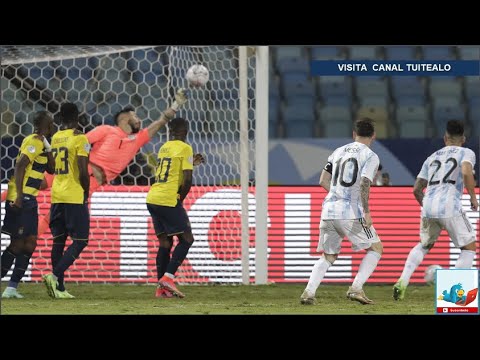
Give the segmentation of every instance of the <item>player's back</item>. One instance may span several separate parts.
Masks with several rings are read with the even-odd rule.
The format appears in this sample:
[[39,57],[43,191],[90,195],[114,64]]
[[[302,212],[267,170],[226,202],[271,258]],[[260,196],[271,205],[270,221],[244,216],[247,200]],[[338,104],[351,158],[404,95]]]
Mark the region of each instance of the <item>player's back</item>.
[[90,149],[90,145],[85,135],[78,130],[70,129],[66,129],[57,132],[52,138],[52,153],[55,158],[55,175],[51,191],[52,199],[52,203],[63,203],[82,204],[84,201],[84,191],[80,183],[80,174],[77,160],[78,156],[88,156]]
[[[44,177],[44,172],[47,167],[47,158],[46,153],[43,152],[44,147],[43,142],[37,134],[31,134],[23,140],[16,159],[16,163],[22,154],[24,154],[28,157],[30,161],[25,170],[23,185],[23,194],[28,195],[37,196],[39,191],[40,186]],[[12,176],[8,184],[7,200],[11,201],[15,201],[17,194],[15,181],[15,177]]]
[[363,217],[363,209],[360,196],[360,185],[362,176],[369,178],[372,182],[379,164],[379,158],[368,146],[359,142],[353,142],[336,149],[328,159],[328,162],[332,164],[332,177],[330,185],[330,190],[324,201],[322,209],[322,219],[357,219]]
[[183,182],[183,170],[193,170],[193,151],[191,145],[179,140],[173,140],[165,143],[158,152],[158,165],[155,176],[155,182],[152,186],[147,196],[146,202],[152,204],[164,206],[176,206],[178,198],[177,196],[179,188]]
[[471,163],[473,168],[475,164],[475,153],[470,149],[457,146],[446,146],[429,156],[424,163],[418,177],[428,181],[423,201],[422,216],[429,218],[446,218],[461,215],[462,211],[461,197],[462,197],[464,185],[461,167],[462,162],[467,161]]

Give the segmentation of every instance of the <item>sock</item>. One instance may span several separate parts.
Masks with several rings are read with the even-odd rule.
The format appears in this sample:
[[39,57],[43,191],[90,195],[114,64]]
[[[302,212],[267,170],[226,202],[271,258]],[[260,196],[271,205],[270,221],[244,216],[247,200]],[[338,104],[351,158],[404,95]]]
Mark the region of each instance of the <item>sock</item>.
[[323,256],[318,259],[313,268],[310,276],[309,281],[306,287],[306,290],[313,295],[315,295],[316,291],[324,277],[328,269],[332,264]]
[[164,275],[169,278],[172,279],[176,278],[174,277],[176,276],[170,273],[166,272],[165,273]]
[[178,268],[186,257],[188,253],[191,243],[188,242],[183,239],[183,237],[179,237],[179,242],[175,248],[170,261],[167,267],[167,269],[165,275],[169,275],[167,274],[173,275],[175,274]]
[[470,268],[472,267],[475,255],[475,251],[469,250],[461,250],[461,252],[456,262],[455,267],[455,268],[459,269],[466,268]]
[[16,257],[15,253],[14,255],[8,248],[2,253],[0,261],[1,265],[1,278],[2,278],[7,274],[11,267]]
[[364,284],[368,279],[373,272],[376,267],[381,256],[380,254],[374,251],[368,251],[364,257],[360,265],[359,270],[352,284],[352,289],[362,289]]
[[428,253],[428,249],[423,248],[420,242],[411,250],[409,254],[405,263],[404,269],[400,277],[404,285],[407,286],[412,275],[416,269],[420,264],[423,260],[424,256]]
[[12,287],[17,288],[18,284],[21,280],[23,277],[28,267],[32,253],[27,253],[23,252],[23,253],[17,256],[15,261],[15,265],[13,271],[9,284],[9,287]]
[[169,248],[159,247],[156,258],[157,277],[159,281],[163,275],[164,275],[170,260],[170,256],[171,248]]
[[[64,250],[66,243],[67,236],[65,235],[60,235],[62,236],[55,237],[53,243],[51,251],[51,253],[52,271],[56,267],[62,258],[63,256]],[[63,272],[58,278],[58,285],[57,289],[60,291],[64,291],[65,290],[64,283],[64,277]]]
[[[72,244],[68,247],[63,256],[53,270],[53,274],[59,278],[64,276],[64,272],[72,265],[79,256],[88,243],[88,240],[73,240]],[[62,291],[64,290],[59,290]]]

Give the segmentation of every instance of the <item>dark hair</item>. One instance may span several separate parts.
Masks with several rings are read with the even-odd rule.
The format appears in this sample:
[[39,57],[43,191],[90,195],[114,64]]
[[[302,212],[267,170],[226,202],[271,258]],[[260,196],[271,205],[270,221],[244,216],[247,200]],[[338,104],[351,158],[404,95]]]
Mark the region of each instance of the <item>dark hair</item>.
[[369,138],[373,136],[375,130],[374,127],[374,121],[368,117],[364,117],[359,119],[355,122],[355,131],[357,135],[357,136],[364,137],[369,137]]
[[449,120],[446,127],[446,132],[447,130],[448,135],[453,136],[463,136],[464,134],[464,127],[463,122],[456,120]]
[[60,114],[61,120],[63,124],[69,124],[74,122],[78,122],[78,119],[79,111],[77,107],[74,103],[64,103],[63,105],[62,103],[60,110]]
[[380,163],[378,167],[378,169],[380,172],[383,168],[382,164]]
[[382,172],[382,178],[387,178],[388,177],[389,179],[389,173],[388,172],[384,172],[383,174]]
[[40,112],[36,112],[33,119],[33,124],[36,129],[40,128],[44,122],[50,119],[52,119],[51,118],[50,114],[46,111],[38,111]]
[[170,131],[175,133],[181,130],[188,130],[188,122],[183,118],[178,117],[173,119],[168,123]]
[[121,114],[130,113],[128,112],[135,111],[133,107],[131,106],[127,106],[114,115],[114,121],[116,125],[118,125],[118,121]]

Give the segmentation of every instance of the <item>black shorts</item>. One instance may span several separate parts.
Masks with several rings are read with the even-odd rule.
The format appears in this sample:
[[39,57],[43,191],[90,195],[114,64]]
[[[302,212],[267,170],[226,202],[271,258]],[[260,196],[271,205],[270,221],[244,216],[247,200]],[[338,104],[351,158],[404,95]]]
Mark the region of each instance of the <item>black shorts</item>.
[[182,233],[191,229],[190,222],[186,211],[179,200],[175,207],[161,206],[147,203],[147,208],[151,215],[156,235],[166,233],[168,236]]
[[13,240],[29,236],[37,236],[38,232],[38,204],[36,199],[34,196],[24,195],[22,207],[21,209],[14,207],[12,207],[13,201],[6,201],[5,206],[5,216],[1,232],[11,236],[11,240]]
[[50,227],[52,235],[54,238],[65,234],[76,240],[88,240],[90,227],[90,218],[88,208],[88,204],[78,204],[56,203],[51,205],[50,216]]

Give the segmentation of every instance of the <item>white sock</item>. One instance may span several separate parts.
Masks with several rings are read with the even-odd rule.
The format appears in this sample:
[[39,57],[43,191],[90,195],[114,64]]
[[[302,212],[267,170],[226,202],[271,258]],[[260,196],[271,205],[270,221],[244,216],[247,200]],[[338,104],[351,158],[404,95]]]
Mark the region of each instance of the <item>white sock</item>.
[[409,284],[409,281],[413,273],[423,260],[424,256],[428,253],[429,250],[424,248],[420,242],[411,250],[409,254],[405,263],[404,269],[400,277],[400,278],[405,286]]
[[172,279],[176,278],[175,277],[173,274],[169,273],[166,272],[164,275]]
[[352,288],[358,290],[362,289],[364,284],[368,279],[373,272],[376,267],[381,256],[380,254],[374,251],[368,251],[364,257],[360,265],[359,270],[352,284]]
[[455,267],[456,268],[470,268],[472,267],[475,255],[475,251],[469,250],[461,250],[461,252],[456,262]]
[[307,285],[306,290],[313,295],[315,295],[316,291],[324,277],[328,269],[332,264],[323,256],[318,259],[313,268],[310,277],[309,281]]

